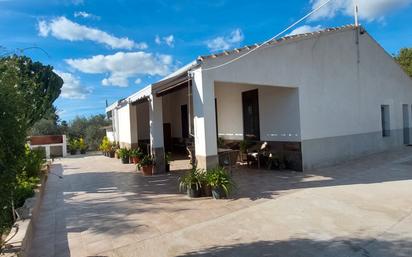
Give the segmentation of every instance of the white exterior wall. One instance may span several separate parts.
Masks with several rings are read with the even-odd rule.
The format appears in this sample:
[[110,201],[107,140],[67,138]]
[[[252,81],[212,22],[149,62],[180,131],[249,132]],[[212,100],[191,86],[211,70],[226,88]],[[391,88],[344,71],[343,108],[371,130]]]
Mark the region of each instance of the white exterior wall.
[[[182,138],[181,117],[181,105],[188,105],[188,90],[189,89],[185,88],[180,90],[166,95],[162,97],[163,99],[163,123],[171,123],[172,137],[177,138]],[[188,110],[189,112],[189,105]]]
[[123,144],[121,143],[132,144],[131,123],[130,105],[128,104],[127,104],[117,110],[118,115],[118,119],[119,143]]
[[110,142],[114,142],[116,141],[115,139],[114,132],[112,131],[106,131],[106,136]]
[[[327,164],[368,153],[385,150],[402,145],[403,141],[400,135],[403,126],[402,113],[402,104],[412,104],[412,81],[380,46],[366,33],[359,36],[359,52],[356,43],[356,30],[351,28],[343,31],[324,33],[319,36],[266,47],[252,53],[244,58],[218,69],[203,72],[203,76],[207,76],[211,81],[221,81],[235,83],[244,83],[273,86],[294,87],[299,88],[300,125],[303,156],[305,167],[312,167],[322,163]],[[390,104],[390,110],[392,135],[388,138],[381,138],[381,115],[380,108],[381,104]],[[202,68],[218,65],[238,55],[205,60]]]
[[219,137],[231,140],[243,140],[243,122],[242,99],[242,92],[251,90],[258,89],[259,105],[260,135],[261,141],[291,141],[295,142],[300,141],[299,106],[299,97],[297,89],[243,84],[232,84],[219,82],[215,82],[215,95],[217,100],[218,124],[218,129]]
[[[402,103],[412,104],[412,81],[391,58],[368,34],[360,35],[360,63],[357,62],[356,34],[354,30],[346,30],[295,42],[268,47],[252,53],[246,57],[221,68],[204,72],[211,80],[238,83],[247,83],[261,85],[293,87],[299,88],[302,140],[381,131],[380,114],[380,104],[391,104],[391,128],[402,129],[401,108]],[[220,57],[216,59],[208,60],[206,67],[222,63],[230,57]]]

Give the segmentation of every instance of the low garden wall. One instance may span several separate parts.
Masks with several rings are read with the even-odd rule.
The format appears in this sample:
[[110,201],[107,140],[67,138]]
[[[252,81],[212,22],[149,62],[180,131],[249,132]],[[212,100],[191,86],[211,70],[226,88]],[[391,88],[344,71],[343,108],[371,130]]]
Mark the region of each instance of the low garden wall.
[[19,216],[18,220],[14,223],[12,228],[6,240],[6,244],[5,248],[0,256],[11,257],[30,257],[28,254],[28,250],[30,249],[34,236],[34,225],[38,218],[41,205],[43,200],[46,184],[48,178],[48,174],[50,169],[50,163],[48,163],[42,173],[39,186],[36,190],[34,197],[27,199],[22,207],[17,209],[17,212]]

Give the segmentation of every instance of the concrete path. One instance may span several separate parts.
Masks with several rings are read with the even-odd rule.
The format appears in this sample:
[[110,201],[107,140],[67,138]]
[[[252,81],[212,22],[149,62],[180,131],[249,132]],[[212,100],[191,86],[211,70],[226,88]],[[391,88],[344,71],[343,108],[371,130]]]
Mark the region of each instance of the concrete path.
[[247,170],[240,169],[233,172],[239,189],[232,200],[189,199],[177,192],[177,178],[182,172],[178,171],[170,175],[143,177],[134,171],[134,165],[123,165],[117,160],[99,156],[63,159],[56,162],[53,168],[54,173],[63,175],[63,179],[50,175],[30,257],[65,256],[150,257],[173,256],[248,256],[309,257],[313,256],[354,257],[412,256],[412,147],[400,151],[376,155],[339,166],[302,173]]

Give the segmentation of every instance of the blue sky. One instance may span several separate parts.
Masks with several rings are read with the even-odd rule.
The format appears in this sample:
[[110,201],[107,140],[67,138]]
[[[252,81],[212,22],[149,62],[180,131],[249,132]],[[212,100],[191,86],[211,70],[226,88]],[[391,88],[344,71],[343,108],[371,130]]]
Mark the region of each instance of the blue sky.
[[[326,0],[253,1],[213,0],[179,0],[171,1],[161,0],[139,1],[115,0],[111,1],[99,0],[0,0],[0,45],[10,51],[33,47],[39,47],[45,50],[47,54],[37,49],[27,49],[24,53],[41,62],[52,65],[65,81],[62,94],[56,102],[62,120],[72,120],[76,115],[85,116],[104,112],[106,100],[110,103],[124,97],[157,80],[200,55],[263,41],[273,36]],[[390,53],[396,53],[401,47],[412,47],[412,0],[358,0],[360,7],[360,21],[370,34]],[[334,0],[310,19],[296,27],[296,33],[353,23],[352,0]]]

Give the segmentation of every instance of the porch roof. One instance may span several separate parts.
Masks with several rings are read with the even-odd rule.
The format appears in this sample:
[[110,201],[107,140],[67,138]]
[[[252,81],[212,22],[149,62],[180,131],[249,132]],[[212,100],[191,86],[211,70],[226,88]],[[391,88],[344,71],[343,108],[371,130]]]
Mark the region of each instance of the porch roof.
[[[243,52],[252,50],[261,44],[256,44],[217,53],[208,55],[200,56],[198,58],[158,81],[149,85],[135,93],[125,99],[126,102],[132,103],[149,96],[153,93],[158,95],[170,90],[178,89],[191,79],[187,75],[190,70],[201,65],[205,60],[215,58],[238,54],[243,54]],[[290,43],[311,38],[314,37],[348,30],[356,28],[353,24],[330,28],[309,33],[298,34],[275,39],[265,44],[265,46],[271,46],[283,43]],[[121,104],[123,100],[119,100],[106,108],[106,112],[113,110]],[[364,31],[363,27],[360,28]]]

